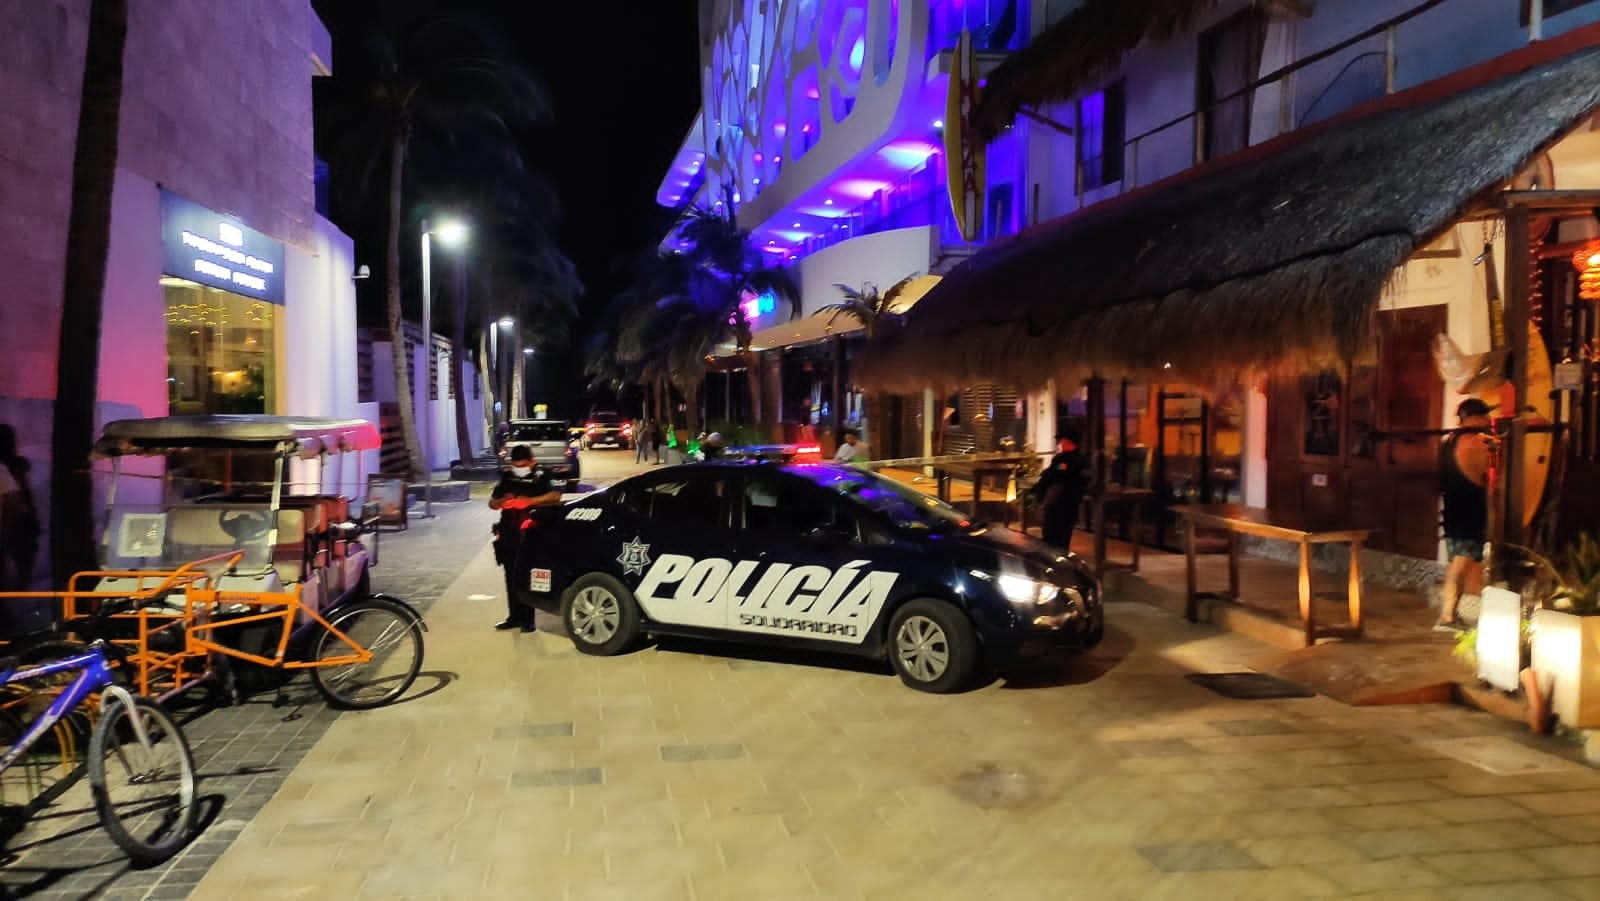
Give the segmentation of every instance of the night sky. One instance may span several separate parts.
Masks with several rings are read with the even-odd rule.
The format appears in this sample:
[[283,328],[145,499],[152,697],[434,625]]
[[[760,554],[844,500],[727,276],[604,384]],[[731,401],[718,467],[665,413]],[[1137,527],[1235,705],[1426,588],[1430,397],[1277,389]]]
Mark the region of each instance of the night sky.
[[[553,108],[551,121],[532,130],[521,139],[527,163],[559,188],[561,206],[560,246],[576,265],[586,289],[569,352],[542,361],[544,387],[559,416],[585,416],[588,404],[604,400],[579,396],[582,344],[592,317],[626,285],[625,264],[659,241],[669,224],[668,214],[654,203],[656,191],[699,106],[697,29],[698,0],[636,0],[623,4],[592,0],[447,0],[440,6],[470,9],[495,23],[506,46],[548,89]],[[313,0],[335,39],[334,68],[338,72],[340,43],[361,38],[362,0]],[[382,233],[368,236],[354,229],[360,255],[380,254]]]
[[563,206],[563,243],[592,292],[590,304],[602,303],[617,286],[607,274],[614,259],[630,257],[660,238],[668,223],[654,195],[698,108],[697,0],[649,0],[624,4],[554,0],[492,0],[486,5],[502,10],[510,26],[527,36],[523,58],[552,90],[555,126],[547,132],[549,146],[535,149],[534,163],[560,187]]

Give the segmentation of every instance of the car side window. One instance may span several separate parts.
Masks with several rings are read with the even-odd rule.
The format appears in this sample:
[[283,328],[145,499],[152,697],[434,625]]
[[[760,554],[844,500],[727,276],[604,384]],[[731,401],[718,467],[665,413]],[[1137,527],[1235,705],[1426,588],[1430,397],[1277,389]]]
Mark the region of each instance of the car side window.
[[792,537],[803,537],[818,528],[849,527],[852,540],[855,536],[853,522],[841,517],[834,501],[828,494],[801,480],[779,478],[769,474],[752,474],[744,483],[741,500],[744,528],[748,531]]
[[643,486],[631,486],[618,494],[615,500],[619,505],[656,523],[676,527],[723,528],[726,524],[726,482],[723,478],[678,477],[659,480]]

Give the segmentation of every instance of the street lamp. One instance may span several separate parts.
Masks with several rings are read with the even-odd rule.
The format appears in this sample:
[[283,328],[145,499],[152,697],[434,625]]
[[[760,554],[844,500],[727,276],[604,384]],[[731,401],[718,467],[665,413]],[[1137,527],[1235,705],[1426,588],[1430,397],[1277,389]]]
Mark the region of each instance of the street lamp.
[[425,354],[421,381],[429,390],[415,391],[418,379],[414,378],[414,397],[420,396],[420,403],[414,402],[414,411],[421,411],[420,438],[424,460],[424,518],[431,518],[432,482],[432,440],[431,391],[432,381],[431,282],[431,236],[437,235],[446,246],[458,246],[466,239],[467,229],[464,224],[454,221],[443,222],[430,227],[429,220],[423,219],[421,223],[422,327]]
[[520,387],[519,394],[520,402],[519,407],[524,417],[529,416],[531,408],[527,396],[530,391],[529,366],[534,359],[535,347],[524,347],[522,351],[524,364],[520,367],[518,375]]

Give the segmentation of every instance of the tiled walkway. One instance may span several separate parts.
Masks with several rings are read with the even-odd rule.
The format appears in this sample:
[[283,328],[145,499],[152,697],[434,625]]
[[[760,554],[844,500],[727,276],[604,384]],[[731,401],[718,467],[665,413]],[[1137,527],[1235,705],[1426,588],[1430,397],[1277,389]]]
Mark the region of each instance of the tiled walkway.
[[1487,715],[1443,705],[1353,709],[1327,697],[1246,701],[1218,697],[1184,675],[1260,668],[1282,652],[1142,603],[1112,603],[1106,644],[1078,662],[1036,665],[968,694],[942,698],[909,691],[882,668],[679,642],[608,660],[578,655],[549,617],[536,635],[494,633],[502,582],[484,543],[489,516],[478,502],[435,506],[439,519],[385,539],[377,587],[429,605],[425,673],[402,704],[332,717],[315,698],[295,709],[260,703],[208,712],[191,729],[219,813],[194,845],[167,867],[129,874],[93,825],[71,842],[34,844],[0,874],[11,892],[47,898],[534,898],[538,899],[1263,898],[1315,897],[1589,899],[1600,897],[1600,773],[1574,762],[1568,750]]
[[[201,779],[202,815],[209,819],[198,839],[168,864],[145,871],[130,871],[125,856],[112,844],[98,824],[82,784],[5,846],[12,857],[0,871],[0,897],[139,899],[181,899],[189,896],[199,881],[284,782],[337,717],[303,679],[287,686],[281,699],[276,692],[264,691],[238,707],[208,707],[203,696],[175,706],[192,746]],[[464,504],[435,504],[435,520],[413,519],[409,531],[381,536],[379,565],[373,570],[374,588],[428,607],[456,580],[465,564],[486,544],[492,515],[480,501]],[[431,683],[425,674],[412,693],[419,693]]]

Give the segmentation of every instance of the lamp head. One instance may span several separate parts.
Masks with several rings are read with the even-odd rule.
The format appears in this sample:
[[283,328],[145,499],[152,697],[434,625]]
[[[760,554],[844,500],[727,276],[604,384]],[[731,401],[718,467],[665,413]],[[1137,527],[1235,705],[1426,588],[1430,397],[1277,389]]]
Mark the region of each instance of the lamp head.
[[456,246],[461,244],[466,240],[468,233],[467,226],[460,222],[454,221],[449,221],[434,227],[431,232],[442,242],[448,246]]
[[515,325],[515,320],[509,315],[498,320],[498,325],[502,328],[509,329]]

